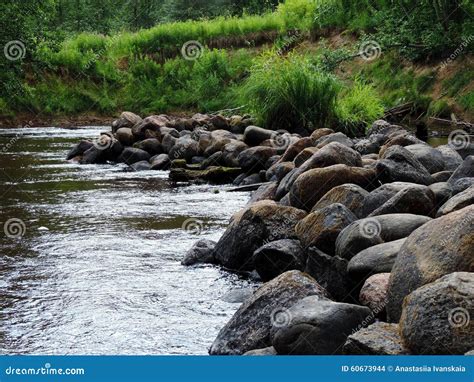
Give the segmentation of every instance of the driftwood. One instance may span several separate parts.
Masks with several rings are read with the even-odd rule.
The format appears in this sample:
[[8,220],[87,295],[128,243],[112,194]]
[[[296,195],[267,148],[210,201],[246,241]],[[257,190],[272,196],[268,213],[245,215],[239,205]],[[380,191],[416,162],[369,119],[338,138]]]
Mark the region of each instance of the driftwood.
[[384,116],[384,118],[394,117],[399,118],[404,116],[408,114],[413,110],[414,104],[413,102],[407,102],[409,103],[402,104],[394,107],[385,111]]
[[468,132],[470,132],[474,131],[474,124],[465,121],[461,121],[445,119],[433,117],[428,118],[434,122],[438,124],[449,126],[454,126],[457,128],[465,130]]

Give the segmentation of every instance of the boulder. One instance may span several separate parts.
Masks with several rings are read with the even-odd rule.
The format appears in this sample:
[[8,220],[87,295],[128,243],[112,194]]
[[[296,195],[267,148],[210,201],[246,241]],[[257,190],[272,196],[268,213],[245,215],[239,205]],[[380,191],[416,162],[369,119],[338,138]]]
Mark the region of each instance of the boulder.
[[331,143],[339,143],[345,146],[352,148],[354,145],[353,141],[343,133],[341,132],[336,132],[338,133],[334,133],[327,135],[325,135],[314,141],[314,146],[318,148],[321,148]]
[[256,172],[262,169],[265,169],[265,165],[268,159],[273,156],[276,152],[274,148],[262,146],[258,146],[256,147],[252,147],[241,152],[238,157],[239,166],[246,172],[249,173]]
[[298,271],[289,271],[264,284],[248,299],[243,303],[228,323],[220,331],[208,352],[212,355],[239,355],[252,350],[271,346],[270,331],[273,323],[286,321],[286,311],[295,303],[305,297],[310,296],[323,300],[328,299],[327,292],[310,277]]
[[427,169],[430,174],[433,174],[445,170],[445,165],[442,153],[441,152],[425,143],[405,146],[405,149],[412,153],[417,160]]
[[264,141],[272,138],[275,132],[274,131],[255,126],[248,126],[245,130],[244,134],[244,138],[243,140],[247,145],[252,146],[258,146]]
[[293,161],[298,154],[306,148],[310,147],[313,145],[313,141],[311,137],[303,137],[305,138],[300,138],[295,141],[288,146],[283,154],[280,159],[279,162],[288,162]]
[[462,192],[473,185],[474,185],[474,177],[469,177],[465,178],[462,178],[458,179],[453,183],[449,183],[452,187],[452,193],[453,195],[457,195],[458,193]]
[[429,186],[430,189],[433,193],[435,202],[434,203],[436,209],[438,209],[444,204],[451,198],[453,194],[453,190],[451,186],[446,182],[437,182],[439,183],[434,183]]
[[367,216],[374,216],[399,213],[410,213],[414,214],[434,217],[436,212],[435,203],[435,197],[430,188],[426,187],[406,187],[393,196],[382,205]]
[[365,282],[360,291],[359,296],[359,300],[361,304],[368,307],[375,315],[379,316],[384,314],[387,301],[387,295],[390,273],[379,273],[369,277]]
[[444,166],[445,170],[450,171],[454,171],[460,166],[463,161],[463,159],[459,153],[449,145],[441,145],[443,146],[439,146],[435,149],[437,150],[441,153]]
[[401,146],[403,147],[415,144],[424,144],[424,142],[407,132],[403,130],[393,132],[390,136],[389,134],[389,138],[386,142],[381,148],[379,152],[379,156],[383,156],[386,151],[390,148],[394,146]]
[[342,184],[351,183],[358,185],[364,188],[370,187],[375,180],[376,175],[374,170],[356,167],[350,167],[343,164],[338,164],[332,166],[310,170],[300,175],[293,184],[290,191],[290,200],[292,206],[310,211],[314,206],[329,190]]
[[132,146],[135,140],[133,133],[131,128],[123,127],[119,129],[118,129],[115,134],[116,139],[124,146]]
[[367,131],[366,136],[369,137],[375,134],[382,135],[386,137],[395,132],[404,131],[401,127],[397,125],[393,125],[388,122],[384,120],[375,120],[372,125]]
[[392,269],[389,289],[387,309],[388,318],[390,322],[397,322],[400,318],[403,299],[414,290],[449,273],[465,271],[474,272],[474,263],[472,254],[474,253],[474,234],[472,229],[474,222],[474,206],[470,206],[463,209],[430,221],[412,233],[403,245]]
[[442,182],[447,182],[453,173],[453,171],[443,171],[432,174],[432,176],[433,182],[437,183]]
[[362,328],[365,324],[369,324],[371,312],[368,308],[362,306],[323,300],[315,296],[304,297],[287,311],[288,321],[281,324],[274,324],[272,328],[272,344],[278,354],[309,355],[333,355],[342,353],[342,348],[348,337],[353,331]]
[[215,250],[218,263],[229,269],[240,270],[254,270],[253,257],[253,253],[265,243],[282,239],[287,239],[296,238],[294,230],[297,222],[307,215],[304,211],[291,207],[281,206],[272,201],[260,201],[242,210],[233,216],[230,224],[217,244]]
[[213,264],[216,262],[214,254],[214,249],[216,242],[206,239],[202,239],[197,241],[185,255],[181,263],[183,265],[188,266],[201,263]]
[[282,239],[265,244],[254,252],[253,259],[256,271],[264,282],[268,281],[290,270],[298,270],[303,271],[305,267],[306,257],[305,253],[299,241],[292,239]]
[[361,210],[365,199],[370,193],[361,187],[355,184],[344,184],[333,188],[326,193],[314,206],[310,212],[315,212],[328,206],[335,203],[339,203],[345,206],[357,216],[360,217],[359,214]]
[[151,166],[148,160],[144,160],[142,161],[136,162],[130,165],[131,169],[134,171],[147,171],[151,169]]
[[251,197],[248,203],[248,205],[264,200],[274,200],[275,193],[278,185],[277,182],[269,182],[271,183],[264,184],[259,187],[255,192],[253,192]]
[[319,149],[318,149],[314,147],[308,147],[303,150],[295,157],[293,161],[295,165],[295,167],[299,167],[300,166],[309,159],[316,153]]
[[408,354],[408,350],[403,345],[399,332],[399,326],[396,324],[391,324],[383,322],[376,322],[365,328],[364,328],[350,335],[343,347],[343,354],[348,355],[403,355]]
[[[162,137],[162,141],[161,142],[164,152],[165,153],[169,154],[171,150],[174,146],[176,143],[178,138],[174,136],[171,134],[166,134]],[[177,158],[172,158],[175,159]]]
[[168,170],[171,166],[171,161],[168,155],[166,154],[161,154],[154,156],[150,159],[151,167],[152,170]]
[[337,301],[346,302],[356,302],[356,299],[352,295],[353,284],[352,280],[347,273],[347,260],[334,256],[330,256],[324,253],[315,247],[310,247],[307,251],[307,259],[305,272],[314,278],[322,287],[326,289],[331,296]]
[[74,157],[81,156],[88,150],[92,148],[94,144],[91,142],[86,140],[82,140],[71,149],[68,153],[66,157],[66,160],[70,160],[74,158]]
[[377,163],[375,167],[378,175],[378,179],[383,183],[388,183],[400,181],[404,182],[408,182],[426,185],[433,183],[433,179],[427,169],[416,159],[414,155],[405,148],[400,146],[393,146],[388,148]]
[[221,159],[223,164],[228,167],[239,167],[239,162],[238,158],[240,153],[248,148],[246,144],[240,141],[236,140],[232,140],[224,146],[222,153]]
[[350,224],[354,222],[357,218],[348,208],[341,204],[335,203],[309,214],[296,225],[295,231],[297,236],[304,248],[314,246],[326,253],[334,256],[335,248],[335,242],[340,232]]
[[454,172],[448,181],[452,186],[457,180],[458,180],[462,178],[470,178],[474,177],[474,155],[473,155],[466,157],[462,163]]
[[450,199],[444,204],[440,208],[437,213],[437,217],[439,217],[461,209],[474,204],[474,185],[464,191],[456,195]]
[[294,163],[292,162],[277,162],[269,168],[266,172],[266,179],[269,181],[275,181],[280,182],[288,173],[294,169]]
[[246,177],[241,181],[239,185],[241,186],[257,184],[261,183],[262,181],[261,177],[259,173],[255,173],[257,174],[253,174]]
[[[241,169],[237,168],[230,168],[219,166],[211,166],[203,170],[186,168],[186,163],[184,160],[174,160],[171,164],[171,169],[169,175],[169,180],[177,182],[208,182],[214,184],[223,184],[232,183],[241,173]],[[184,168],[182,165],[181,161],[184,161]]]
[[354,148],[358,152],[363,155],[370,154],[378,154],[381,146],[385,143],[386,137],[382,134],[371,134],[368,138],[362,139],[355,143]]
[[133,147],[143,150],[149,153],[151,156],[163,153],[163,149],[159,140],[155,138],[149,138],[144,140],[143,140],[134,144]]
[[310,137],[314,143],[315,142],[318,141],[321,137],[329,135],[335,133],[334,130],[327,128],[321,128],[313,131]]
[[409,236],[414,230],[430,221],[430,217],[410,214],[389,214],[361,219],[351,224],[340,233],[336,241],[336,255],[349,260],[363,250],[372,246],[386,242],[394,241]]
[[416,183],[400,182],[394,182],[392,183],[384,184],[374,190],[365,198],[362,206],[358,212],[358,216],[362,217],[366,217],[374,211],[383,205],[389,200],[393,197],[399,192],[407,188],[419,187],[429,193],[427,186],[415,184]]
[[405,298],[400,323],[400,334],[405,345],[413,354],[462,355],[474,348],[474,322],[471,317],[474,312],[474,273],[462,272],[455,272],[440,278],[415,290]]
[[362,280],[371,275],[380,273],[391,272],[392,269],[399,252],[406,238],[397,240],[376,245],[375,245],[363,250],[350,259],[347,269],[348,274],[355,279],[362,279]]
[[147,161],[151,158],[150,154],[143,150],[136,148],[130,147],[126,147],[118,158],[118,161],[130,165],[137,162],[143,161]]
[[179,138],[175,142],[174,146],[169,150],[169,154],[170,158],[175,159],[184,159],[189,163],[193,157],[199,155],[199,145],[197,141],[193,139],[189,136],[184,136]]
[[138,123],[136,123],[132,128],[132,132],[136,140],[141,140],[151,136],[146,134],[148,130],[153,133],[152,135],[156,138],[161,139],[161,135],[160,130],[161,127],[165,127],[169,121],[168,117],[163,115],[154,115],[147,117]]
[[121,113],[120,117],[112,123],[112,130],[113,132],[117,132],[120,128],[130,128],[139,123],[142,121],[142,118],[134,113],[125,111]]

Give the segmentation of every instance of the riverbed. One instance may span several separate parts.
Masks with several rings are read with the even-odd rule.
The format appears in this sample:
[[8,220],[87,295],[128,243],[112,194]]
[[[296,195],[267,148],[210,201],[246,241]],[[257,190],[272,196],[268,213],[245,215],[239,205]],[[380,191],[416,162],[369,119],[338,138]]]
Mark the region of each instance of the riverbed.
[[85,127],[73,129],[50,128],[0,129],[0,353],[13,354],[205,354],[217,334],[239,306],[239,297],[257,286],[253,283],[213,266],[184,267],[179,262],[196,240],[203,238],[217,240],[223,232],[231,216],[248,202],[249,193],[226,192],[223,186],[173,184],[168,181],[168,173],[159,171],[131,172],[123,165],[80,165],[64,161],[67,151],[80,139],[96,138],[104,127]]

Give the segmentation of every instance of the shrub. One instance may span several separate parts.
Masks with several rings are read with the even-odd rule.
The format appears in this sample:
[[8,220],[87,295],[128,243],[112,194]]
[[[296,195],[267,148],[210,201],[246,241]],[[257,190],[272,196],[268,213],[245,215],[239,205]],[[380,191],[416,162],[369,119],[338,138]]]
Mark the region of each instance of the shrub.
[[265,127],[272,129],[285,129],[291,131],[301,131],[302,128],[308,131],[318,128],[328,126],[332,123],[334,117],[336,97],[339,89],[339,85],[336,79],[331,75],[317,70],[305,57],[292,55],[287,58],[283,58],[273,54],[267,54],[259,58],[254,65],[243,89],[242,94],[243,101],[247,101],[249,109]]
[[280,4],[277,11],[281,16],[284,22],[286,27],[292,29],[298,28],[299,29],[309,29],[313,24],[313,20],[318,1],[319,0],[287,0]]

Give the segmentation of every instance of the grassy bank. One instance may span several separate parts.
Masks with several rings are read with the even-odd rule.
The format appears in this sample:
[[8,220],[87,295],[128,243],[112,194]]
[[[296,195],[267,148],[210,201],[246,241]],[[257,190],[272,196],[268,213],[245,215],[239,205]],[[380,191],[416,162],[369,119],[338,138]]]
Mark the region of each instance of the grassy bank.
[[[109,116],[126,109],[141,114],[195,112],[212,112],[239,107],[239,112],[249,112],[256,116],[261,124],[274,128],[331,126],[343,129],[365,126],[382,115],[384,110],[403,103],[413,102],[413,113],[423,117],[432,116],[450,117],[453,112],[458,117],[472,120],[474,111],[472,45],[474,41],[472,23],[456,10],[451,12],[449,3],[438,2],[437,9],[422,2],[413,2],[418,11],[401,18],[399,12],[404,10],[377,0],[374,4],[364,1],[349,2],[338,0],[286,0],[276,12],[258,16],[169,23],[133,33],[127,32],[114,35],[80,34],[59,44],[44,41],[37,48],[33,60],[24,63],[22,84],[0,99],[0,112],[3,119],[23,113],[47,117],[91,114]],[[453,23],[433,22],[433,15],[448,13]],[[459,7],[462,12],[470,10],[467,2]],[[394,30],[397,19],[399,30]],[[424,34],[417,33],[423,27]]]

